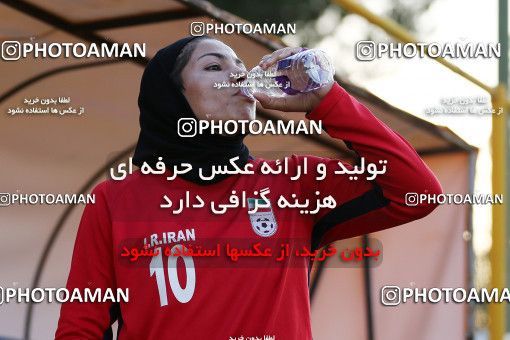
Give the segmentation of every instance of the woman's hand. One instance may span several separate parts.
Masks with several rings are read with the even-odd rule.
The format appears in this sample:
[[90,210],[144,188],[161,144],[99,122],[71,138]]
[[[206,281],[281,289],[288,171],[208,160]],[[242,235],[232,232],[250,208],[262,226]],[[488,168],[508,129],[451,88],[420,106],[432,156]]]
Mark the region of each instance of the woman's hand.
[[[295,95],[291,95],[279,98],[275,97],[271,97],[262,93],[254,93],[254,96],[264,108],[282,111],[305,112],[310,112],[316,107],[333,86],[334,82],[332,82],[316,90],[304,93],[300,93]],[[270,54],[264,56],[258,65],[264,70],[266,70],[280,60],[302,51],[302,47],[287,47],[282,49],[277,50]]]

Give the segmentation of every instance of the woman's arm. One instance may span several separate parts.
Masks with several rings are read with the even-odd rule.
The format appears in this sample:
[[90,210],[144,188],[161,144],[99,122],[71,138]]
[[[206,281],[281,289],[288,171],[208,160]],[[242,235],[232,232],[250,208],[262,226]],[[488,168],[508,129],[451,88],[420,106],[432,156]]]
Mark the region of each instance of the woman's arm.
[[[98,287],[103,295],[106,288],[116,289],[114,273],[111,227],[110,216],[105,195],[106,181],[97,186],[92,192],[95,196],[96,200],[95,204],[89,204],[85,207],[78,230],[74,248],[70,272],[66,286],[68,290],[79,289],[83,297],[85,288],[89,288],[93,294]],[[102,339],[106,332],[110,332],[110,324],[115,320],[111,320],[110,313],[114,306],[111,302],[107,303],[99,302],[65,302],[61,307],[60,318],[54,339]]]
[[[333,82],[314,91],[281,98],[271,97],[261,93],[253,93],[256,98],[264,108],[286,111],[309,112],[306,116],[312,120],[320,120],[325,130],[331,137],[341,139],[368,163],[379,165],[380,160],[387,160],[385,173],[377,175],[376,179],[371,181],[367,180],[367,175],[353,175],[359,178],[355,180],[349,179],[349,175],[330,175],[322,180],[316,180],[316,176],[307,176],[300,182],[303,194],[314,197],[315,192],[319,190],[321,198],[330,195],[334,197],[337,204],[335,209],[323,209],[314,216],[314,224],[312,236],[312,247],[317,248],[337,240],[348,238],[378,231],[409,222],[424,217],[436,208],[436,204],[421,203],[415,206],[405,205],[406,194],[410,193],[435,195],[442,193],[441,186],[434,175],[407,141],[376,118],[372,113],[337,84]],[[280,60],[302,50],[298,47],[288,47],[264,56],[259,65],[265,70]],[[328,174],[332,174],[337,169],[339,160],[323,159],[313,156],[307,157],[312,163],[312,170],[319,161],[326,164]],[[293,159],[299,164],[303,160]]]
[[[319,190],[321,198],[331,194],[337,202],[337,207],[319,212],[316,216],[312,239],[313,247],[321,247],[336,240],[348,238],[378,231],[424,217],[436,208],[435,204],[422,203],[415,206],[406,206],[405,197],[407,193],[428,194],[441,194],[442,190],[438,180],[409,143],[379,120],[363,105],[350,95],[336,82],[321,101],[306,117],[316,121],[321,120],[324,128],[331,137],[341,139],[360,156],[365,158],[365,164],[374,163],[381,169],[380,160],[386,160],[386,172],[378,175],[372,182],[365,178],[371,174],[356,175],[358,180],[351,180],[348,175],[329,175],[322,181],[317,181],[314,176],[307,177],[308,183],[302,182],[304,192],[312,189]],[[329,174],[340,169],[336,160],[312,157],[312,163],[325,162]],[[311,169],[316,167],[312,164]]]

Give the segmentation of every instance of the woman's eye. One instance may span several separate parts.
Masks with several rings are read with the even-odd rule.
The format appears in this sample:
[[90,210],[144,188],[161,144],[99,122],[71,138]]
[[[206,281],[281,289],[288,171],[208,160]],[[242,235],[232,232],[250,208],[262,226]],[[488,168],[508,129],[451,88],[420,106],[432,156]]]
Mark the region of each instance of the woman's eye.
[[218,65],[213,65],[206,67],[206,70],[221,70],[221,67]]

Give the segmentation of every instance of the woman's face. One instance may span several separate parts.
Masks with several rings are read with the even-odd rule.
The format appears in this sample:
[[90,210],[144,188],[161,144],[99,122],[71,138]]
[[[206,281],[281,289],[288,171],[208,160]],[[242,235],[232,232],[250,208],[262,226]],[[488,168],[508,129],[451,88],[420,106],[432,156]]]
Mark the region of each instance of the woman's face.
[[183,93],[197,118],[203,120],[255,120],[255,101],[241,94],[239,87],[223,87],[219,89],[213,86],[217,83],[235,84],[240,81],[230,77],[231,73],[238,74],[242,72],[246,72],[246,68],[242,61],[238,59],[235,53],[230,47],[219,41],[209,39],[198,42],[187,64],[183,69],[181,75],[184,89]]

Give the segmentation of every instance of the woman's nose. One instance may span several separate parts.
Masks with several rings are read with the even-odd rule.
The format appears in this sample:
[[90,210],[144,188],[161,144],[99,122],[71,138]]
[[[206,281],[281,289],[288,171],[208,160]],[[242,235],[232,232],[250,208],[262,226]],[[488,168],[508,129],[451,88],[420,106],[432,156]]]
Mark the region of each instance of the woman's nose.
[[238,82],[240,83],[246,80],[246,74],[244,70],[243,72],[241,72],[239,77],[237,79]]

